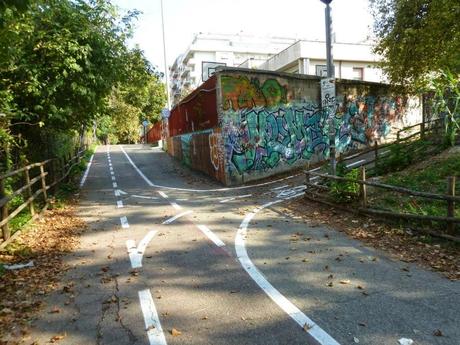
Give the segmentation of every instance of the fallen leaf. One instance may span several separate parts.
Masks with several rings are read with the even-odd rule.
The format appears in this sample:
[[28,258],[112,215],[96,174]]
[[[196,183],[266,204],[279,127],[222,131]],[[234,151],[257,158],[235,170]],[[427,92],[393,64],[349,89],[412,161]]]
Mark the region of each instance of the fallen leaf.
[[180,336],[182,333],[178,330],[174,328],[173,327],[170,331],[171,335],[174,336]]
[[345,284],[343,285],[347,284],[350,284],[351,281],[349,280],[340,280],[340,282],[339,280],[340,284]]

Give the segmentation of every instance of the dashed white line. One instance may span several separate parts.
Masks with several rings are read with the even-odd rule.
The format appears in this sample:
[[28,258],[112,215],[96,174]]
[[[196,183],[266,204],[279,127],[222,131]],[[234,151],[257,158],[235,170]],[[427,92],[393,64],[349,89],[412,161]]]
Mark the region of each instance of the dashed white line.
[[115,191],[114,189],[114,193],[116,197],[119,197],[120,195],[120,190],[116,189]]
[[124,206],[122,200],[117,200],[117,207],[119,208],[123,208]]
[[113,182],[113,184],[112,182],[113,188],[117,188],[118,186],[116,182]]
[[141,307],[143,315],[148,338],[150,345],[167,345],[166,341],[156,309],[153,300],[150,290],[146,289],[138,292]]
[[284,185],[279,187],[273,188],[272,187],[271,191],[274,191],[288,187],[290,186],[288,185]]
[[170,202],[171,206],[172,206],[177,210],[183,209],[182,208],[182,207],[176,203],[174,202]]
[[347,168],[349,168],[360,164],[366,161],[367,160],[364,159],[357,161],[346,165]]
[[127,249],[129,256],[132,268],[138,268],[142,267],[142,258],[147,246],[152,239],[155,235],[157,231],[155,230],[150,230],[147,234],[139,243],[137,248],[134,240],[126,240]]
[[166,199],[169,197],[162,191],[158,191],[158,194],[164,198]]
[[112,175],[111,177],[112,181],[115,181],[116,180],[115,176]]
[[129,224],[126,216],[122,216],[124,217],[120,217],[120,220],[122,228],[129,228]]
[[203,225],[197,225],[198,228],[215,244],[219,247],[221,247],[225,246],[225,243],[216,236],[207,226]]
[[94,156],[94,154],[91,156],[86,169],[84,174],[80,182],[80,188],[82,188],[88,176],[89,172]]
[[183,212],[174,216],[170,218],[161,223],[166,225],[171,223],[178,219],[179,218],[192,213],[194,212],[192,210],[188,210],[188,211]]
[[138,195],[131,195],[131,197],[145,199],[158,200],[158,198],[157,197],[153,197]]
[[244,198],[252,196],[252,194],[247,194],[245,195],[244,195],[233,197],[226,199],[221,200],[220,203],[226,203],[240,198]]
[[249,223],[256,214],[263,209],[295,197],[302,195],[302,192],[284,199],[273,201],[265,204],[257,208],[252,212],[246,215],[237,232],[235,239],[235,248],[238,259],[243,267],[250,276],[271,299],[297,323],[302,327],[311,338],[312,342],[319,345],[338,345],[340,344],[309,318],[284,296],[272,285],[268,281],[252,262],[247,253],[245,245],[245,239],[247,235]]

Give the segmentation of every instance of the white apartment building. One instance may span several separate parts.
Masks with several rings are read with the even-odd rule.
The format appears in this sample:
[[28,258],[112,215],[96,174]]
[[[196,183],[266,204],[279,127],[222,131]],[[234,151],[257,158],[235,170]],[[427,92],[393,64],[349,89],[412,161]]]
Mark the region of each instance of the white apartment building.
[[171,89],[170,94],[173,105],[187,94],[209,78],[218,66],[222,66],[256,68],[268,59],[292,45],[298,40],[293,38],[271,37],[261,37],[249,35],[241,33],[234,35],[224,34],[198,33],[195,37],[185,53],[177,57],[174,63],[170,68]]
[[[324,77],[327,75],[326,56],[326,49],[324,41],[312,41],[302,40],[296,42],[278,54],[270,58],[257,68],[275,71],[313,75]],[[372,53],[372,45],[361,43],[336,43],[333,44],[333,56],[336,78],[362,80],[376,82],[383,82],[385,79],[381,70],[378,66],[380,58]]]

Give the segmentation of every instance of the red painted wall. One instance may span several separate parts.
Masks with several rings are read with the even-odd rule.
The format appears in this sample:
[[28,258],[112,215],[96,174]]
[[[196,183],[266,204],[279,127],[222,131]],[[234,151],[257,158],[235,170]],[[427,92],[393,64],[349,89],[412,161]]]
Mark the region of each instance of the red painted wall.
[[169,121],[169,136],[174,136],[212,128],[217,126],[218,121],[216,97],[216,76],[213,76],[196,89],[176,106],[172,109]]

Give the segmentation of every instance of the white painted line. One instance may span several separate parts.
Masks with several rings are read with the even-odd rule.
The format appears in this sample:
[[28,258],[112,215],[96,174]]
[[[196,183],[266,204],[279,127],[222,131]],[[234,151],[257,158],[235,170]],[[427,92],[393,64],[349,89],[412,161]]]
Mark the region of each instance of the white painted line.
[[309,172],[313,172],[321,169],[321,167],[319,167],[309,170]]
[[80,182],[80,188],[82,188],[88,176],[89,172],[94,156],[94,154],[91,156],[86,169],[84,174]]
[[124,206],[122,200],[117,200],[117,207],[119,208],[123,208]]
[[161,223],[164,224],[169,224],[181,217],[182,217],[189,214],[193,213],[192,209],[187,211],[183,212],[174,216],[170,218]]
[[151,229],[147,234],[139,243],[140,244],[136,247],[134,240],[126,240],[127,249],[129,256],[132,268],[138,268],[142,267],[142,258],[147,246],[152,239],[155,235],[157,231]]
[[207,226],[203,225],[197,225],[198,228],[213,242],[219,247],[221,247],[225,246],[225,243],[218,238]]
[[109,169],[112,173],[113,170],[113,167],[111,166],[110,165]]
[[124,217],[120,217],[120,220],[122,228],[129,228],[129,224],[126,216],[122,216]]
[[136,198],[147,199],[158,200],[158,198],[157,197],[153,197],[138,195],[132,195],[132,197]]
[[345,166],[348,168],[358,165],[366,161],[367,160],[363,159],[349,164],[347,165]]
[[281,189],[288,187],[290,186],[288,185],[284,185],[279,187],[277,187],[270,190],[273,191]]
[[120,195],[127,195],[128,193],[123,191],[119,189],[117,189],[118,193],[118,197]]
[[226,199],[220,201],[220,203],[226,203],[230,201],[232,201],[236,199],[249,197],[253,195],[251,194],[245,194],[247,195],[243,195],[230,198]]
[[170,202],[171,206],[172,206],[177,210],[183,209],[182,208],[182,207],[176,203],[174,202]]
[[275,196],[278,198],[286,198],[296,194],[301,191],[302,191],[306,189],[306,186],[304,185],[300,185],[292,188],[279,191],[279,193]]
[[115,176],[111,176],[112,181],[115,181],[116,180]]
[[241,224],[237,232],[235,239],[235,248],[238,259],[243,267],[250,276],[269,297],[284,311],[301,327],[306,331],[314,344],[325,345],[338,345],[340,344],[329,335],[285,297],[272,285],[268,281],[262,273],[257,268],[248,256],[245,245],[245,239],[247,236],[249,223],[256,214],[263,209],[292,198],[302,195],[302,192],[286,199],[277,200],[267,203],[257,208],[252,212],[247,214]]
[[117,188],[118,186],[116,182],[113,182],[113,184],[112,182],[113,188]]
[[167,345],[166,341],[156,309],[153,300],[150,290],[146,289],[138,292],[141,307],[144,318],[145,325],[149,342],[150,345]]
[[216,192],[225,191],[246,189],[259,187],[276,183],[282,181],[290,179],[303,174],[304,173],[300,173],[276,180],[266,182],[252,185],[244,186],[223,188],[211,189],[196,189],[178,188],[166,186],[159,185],[155,184],[143,174],[141,170],[137,167],[130,157],[121,145],[120,147],[122,151],[132,166],[148,185],[152,187],[156,187],[166,189],[182,191],[195,192]]
[[118,197],[120,196],[120,190],[116,189],[114,192],[115,196]]
[[164,198],[167,199],[168,197],[164,192],[160,191],[158,191],[158,194]]
[[187,201],[190,199],[184,198],[180,198],[175,200],[179,201]]

